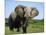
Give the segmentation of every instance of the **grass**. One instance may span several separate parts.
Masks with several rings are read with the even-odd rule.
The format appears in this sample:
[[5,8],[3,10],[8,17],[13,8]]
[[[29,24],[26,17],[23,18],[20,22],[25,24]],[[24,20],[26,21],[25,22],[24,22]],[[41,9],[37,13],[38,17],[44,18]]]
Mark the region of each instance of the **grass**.
[[[27,33],[37,33],[44,32],[44,20],[29,20],[28,22]],[[5,35],[16,34],[24,34],[22,33],[22,29],[21,27],[19,32],[15,32],[18,30],[16,29],[13,30],[15,31],[10,31],[8,26],[5,26]]]

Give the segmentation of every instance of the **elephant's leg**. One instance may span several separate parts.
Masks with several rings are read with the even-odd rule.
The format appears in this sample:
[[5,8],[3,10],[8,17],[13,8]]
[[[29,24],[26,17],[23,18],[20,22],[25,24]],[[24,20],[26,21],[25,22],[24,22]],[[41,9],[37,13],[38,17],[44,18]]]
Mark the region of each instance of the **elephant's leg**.
[[23,31],[23,33],[26,33],[26,27],[22,27]]
[[12,23],[10,23],[9,27],[10,31],[13,31],[14,27],[13,28]]
[[17,31],[18,33],[20,30],[18,26]]
[[23,33],[26,33],[27,31],[27,22],[28,22],[26,18],[23,19],[23,23],[22,30],[23,28]]
[[13,31],[13,27],[14,29],[13,24],[13,23],[11,15],[9,17],[9,23],[8,21],[9,25],[9,29],[12,31]]
[[12,32],[14,29],[13,23],[10,23],[9,27]]
[[13,27],[10,27],[10,30],[13,31]]

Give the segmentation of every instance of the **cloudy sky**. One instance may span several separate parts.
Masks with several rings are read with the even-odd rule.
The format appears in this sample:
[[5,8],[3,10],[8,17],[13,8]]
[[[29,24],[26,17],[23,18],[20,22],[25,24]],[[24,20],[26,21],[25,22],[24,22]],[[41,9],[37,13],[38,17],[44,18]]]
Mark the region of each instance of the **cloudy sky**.
[[5,17],[8,18],[10,14],[14,9],[17,5],[22,5],[26,6],[35,7],[38,9],[39,13],[39,15],[33,18],[36,19],[43,19],[44,15],[44,4],[41,2],[25,2],[23,1],[21,2],[13,0],[6,0],[5,3]]

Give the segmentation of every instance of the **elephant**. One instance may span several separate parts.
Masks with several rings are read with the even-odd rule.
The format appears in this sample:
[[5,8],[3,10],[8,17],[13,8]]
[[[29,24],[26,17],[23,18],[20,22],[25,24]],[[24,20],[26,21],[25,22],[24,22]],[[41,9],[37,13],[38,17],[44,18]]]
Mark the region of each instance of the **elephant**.
[[[15,7],[17,8],[15,8],[13,13],[10,14],[9,19],[9,24],[10,30],[14,30],[12,29],[17,28],[17,31],[19,31],[19,28],[22,27],[23,33],[26,33],[27,32],[26,28],[27,30],[28,22],[29,18],[34,18],[32,17],[38,16],[39,12],[35,7],[31,7],[19,5],[17,6]],[[16,24],[17,24],[17,25],[16,26]]]
[[23,30],[26,34],[26,31],[28,23],[29,18],[33,18],[37,16],[38,16],[39,12],[36,8],[32,7],[25,7],[24,10],[25,13],[24,16],[23,24],[24,22],[22,29],[23,27]]
[[[9,17],[9,27],[12,32],[14,28],[17,28],[17,31],[19,31],[19,28],[23,25],[21,23],[23,20],[23,8],[21,7],[16,7],[14,11],[12,12],[11,13]],[[16,11],[15,12],[15,10],[16,10]]]

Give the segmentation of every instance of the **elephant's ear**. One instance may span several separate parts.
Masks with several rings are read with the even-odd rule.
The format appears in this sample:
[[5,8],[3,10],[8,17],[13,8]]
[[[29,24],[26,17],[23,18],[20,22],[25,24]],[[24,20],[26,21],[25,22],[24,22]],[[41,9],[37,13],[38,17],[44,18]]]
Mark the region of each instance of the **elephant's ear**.
[[31,17],[33,17],[38,16],[39,12],[36,8],[32,8],[31,13]]

